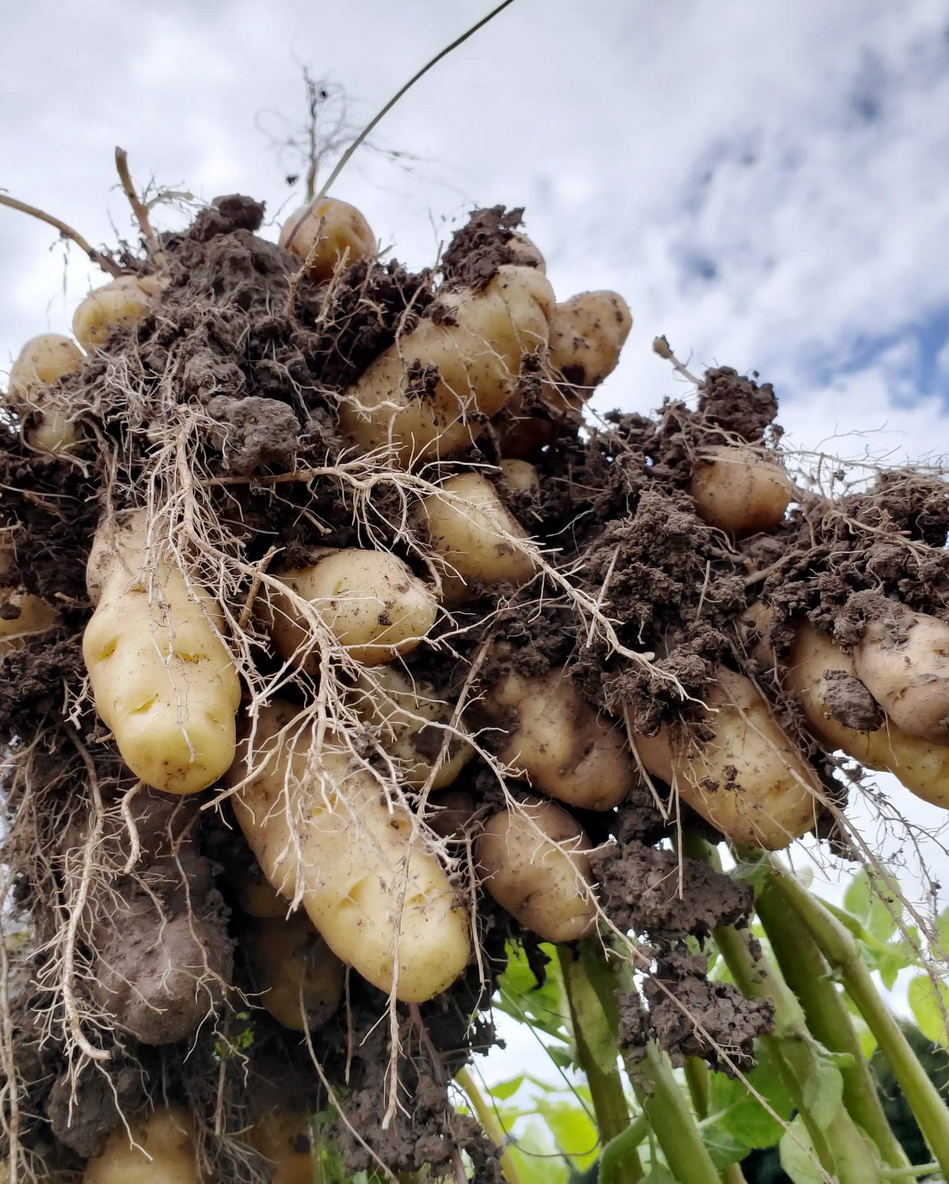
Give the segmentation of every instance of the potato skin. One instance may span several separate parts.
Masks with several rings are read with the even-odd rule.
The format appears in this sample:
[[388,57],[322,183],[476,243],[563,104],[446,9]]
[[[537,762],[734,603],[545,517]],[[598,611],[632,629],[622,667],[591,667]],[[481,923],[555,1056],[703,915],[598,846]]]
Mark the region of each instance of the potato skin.
[[556,306],[551,322],[548,362],[553,370],[560,373],[572,387],[583,389],[587,397],[614,370],[633,323],[628,305],[619,293],[604,290],[579,293]]
[[684,800],[736,845],[751,845],[771,850],[783,849],[813,826],[820,806],[820,788],[813,771],[778,725],[765,701],[748,678],[722,667],[716,672],[717,681],[704,700],[711,709],[703,723],[714,735],[702,746],[682,740],[667,726],[654,736],[635,735],[634,740],[642,765],[652,774],[676,788]]
[[288,917],[272,918],[248,918],[240,929],[239,944],[247,960],[255,995],[254,1002],[263,1007],[286,1028],[299,1031],[319,1027],[331,1017],[338,1007],[344,986],[345,966],[327,946],[304,911],[300,910]]
[[783,519],[792,495],[791,484],[781,464],[763,451],[749,446],[727,445],[706,448],[695,458],[690,487],[697,513],[704,521],[738,538],[776,529]]
[[72,339],[59,334],[43,334],[29,340],[21,350],[11,370],[9,381],[10,393],[22,412],[34,411],[40,413],[40,423],[26,429],[25,436],[28,444],[38,451],[56,455],[68,451],[75,445],[77,437],[74,425],[69,419],[64,407],[51,405],[48,396],[44,399],[44,390],[52,383],[78,368],[85,356]]
[[[398,964],[397,999],[421,1003],[447,988],[464,969],[470,953],[466,913],[437,858],[413,832],[411,816],[402,808],[387,809],[377,780],[365,769],[352,770],[344,753],[322,750],[323,776],[308,757],[317,742],[313,723],[299,723],[297,708],[282,700],[259,710],[253,776],[233,797],[236,817],[268,880],[289,898],[298,892],[308,915],[335,954],[381,990],[392,990],[397,942]],[[236,786],[250,774],[246,739],[227,780]],[[290,724],[286,736],[277,734]],[[401,917],[395,913],[401,898]]]
[[374,258],[376,251],[376,240],[371,228],[362,213],[350,204],[336,198],[318,198],[291,214],[281,230],[280,245],[304,261],[308,274],[319,283],[331,279],[338,268],[350,266],[361,260]]
[[861,640],[854,649],[855,672],[892,721],[906,733],[939,745],[949,744],[949,626],[936,618],[894,604],[889,606],[886,619],[868,621]]
[[[382,664],[413,649],[434,625],[438,604],[432,591],[400,558],[387,552],[351,548],[347,549],[323,549],[315,554],[316,562],[305,568],[280,572],[280,580],[315,607],[326,626],[354,659],[366,665]],[[272,593],[269,626],[274,645],[284,659],[314,675],[318,668],[318,651],[307,652],[311,637],[308,621],[300,616],[288,596]]]
[[442,315],[427,317],[375,360],[343,397],[339,411],[342,434],[364,453],[392,445],[405,468],[423,461],[448,457],[466,448],[484,429],[485,420],[500,411],[512,394],[524,354],[546,351],[554,299],[549,283],[536,267],[503,266],[483,290],[454,291],[442,296],[437,307]]
[[105,344],[111,331],[121,325],[132,325],[145,318],[150,312],[165,283],[152,276],[124,275],[92,291],[78,306],[73,319],[73,334],[86,351]]
[[313,1154],[310,1116],[306,1112],[275,1110],[266,1115],[253,1125],[248,1134],[248,1141],[257,1152],[276,1166],[270,1184],[313,1184],[315,1167]]
[[129,1123],[133,1145],[123,1124],[111,1135],[102,1154],[87,1161],[81,1184],[200,1184],[190,1118],[180,1107],[161,1107],[148,1117],[133,1120]]
[[0,655],[26,646],[28,637],[53,628],[59,620],[59,615],[56,609],[42,598],[24,591],[12,591],[3,597],[6,612],[19,610],[17,616],[0,618]]
[[240,683],[231,656],[216,632],[224,625],[222,610],[202,588],[188,586],[179,568],[163,558],[148,568],[145,511],[138,511],[120,527],[105,522],[97,532],[87,568],[87,585],[97,607],[83,635],[83,653],[99,715],[113,733],[124,761],[140,780],[157,789],[178,794],[196,793],[218,780],[233,761],[236,741],[235,715],[240,702]]
[[639,779],[622,730],[612,721],[600,715],[577,691],[564,669],[555,669],[543,676],[528,677],[511,671],[489,690],[481,707],[510,734],[497,756],[519,772],[509,774],[527,780],[534,788],[568,804],[592,810],[610,810],[621,802]]
[[593,882],[587,851],[593,847],[581,826],[565,811],[553,803],[531,798],[522,803],[522,811],[507,808],[489,818],[475,843],[475,857],[484,886],[494,899],[524,926],[548,942],[567,942],[579,939],[593,931],[596,921],[595,903],[584,888]]

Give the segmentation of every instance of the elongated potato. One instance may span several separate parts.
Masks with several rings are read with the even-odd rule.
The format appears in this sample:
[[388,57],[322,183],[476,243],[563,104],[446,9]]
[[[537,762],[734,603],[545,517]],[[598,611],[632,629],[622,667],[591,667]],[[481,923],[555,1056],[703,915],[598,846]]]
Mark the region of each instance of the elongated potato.
[[40,414],[40,423],[27,429],[25,435],[28,444],[38,451],[56,455],[70,450],[77,441],[75,427],[69,418],[66,407],[49,399],[48,386],[75,369],[83,362],[84,354],[70,338],[56,334],[45,334],[30,339],[23,347],[10,372],[10,392],[21,411],[32,411]]
[[939,746],[917,736],[909,735],[886,718],[881,726],[864,730],[845,725],[840,719],[841,692],[853,694],[856,675],[854,658],[844,653],[828,635],[805,619],[795,625],[795,639],[782,682],[803,708],[809,728],[827,748],[841,750],[870,769],[892,772],[914,795],[937,806],[949,808],[949,746]]
[[53,628],[60,619],[56,609],[46,601],[39,597],[24,591],[14,591],[0,595],[0,655],[26,646],[30,637]]
[[83,635],[83,653],[98,713],[112,731],[124,761],[138,778],[156,789],[182,794],[197,792],[216,782],[233,762],[236,740],[235,715],[240,702],[240,684],[233,660],[217,633],[225,625],[220,607],[202,588],[187,584],[178,566],[159,555],[150,562],[145,511],[138,511],[120,526],[105,522],[97,532],[87,568],[87,584],[96,609]]
[[[356,549],[321,549],[315,556],[316,562],[305,568],[278,573],[283,583],[315,608],[326,627],[355,659],[367,665],[382,664],[414,648],[434,625],[437,609],[435,595],[400,558],[387,552]],[[318,651],[314,650],[310,625],[288,596],[273,593],[269,623],[275,647],[283,658],[313,674],[318,670]]]
[[782,465],[773,455],[749,446],[727,446],[707,447],[695,458],[689,491],[694,499],[697,513],[706,522],[738,538],[773,530],[781,523],[792,497],[791,483]]
[[931,616],[913,611],[901,605],[889,603],[885,618],[868,621],[861,640],[853,651],[855,672],[896,726],[907,733],[940,745],[949,744],[949,625]]
[[592,845],[580,825],[565,811],[553,803],[529,798],[519,811],[514,809],[503,810],[488,819],[475,844],[475,855],[484,886],[494,899],[525,927],[549,942],[570,942],[589,934],[595,928],[596,912],[591,893],[592,874],[587,853]]
[[436,310],[373,362],[353,387],[344,393],[338,414],[343,435],[363,452],[393,446],[404,466],[450,456],[468,447],[511,396],[524,355],[546,351],[554,299],[549,283],[537,268],[504,265],[483,290],[453,291],[441,296]]
[[528,582],[535,573],[535,560],[518,542],[527,542],[529,536],[502,503],[493,485],[480,473],[465,473],[442,482],[440,488],[446,496],[431,495],[421,506],[418,520],[420,527],[443,569],[442,600],[451,605],[463,602],[470,594],[468,583],[475,580],[488,584],[509,583],[516,586]]
[[522,494],[533,495],[540,493],[540,481],[538,471],[534,465],[524,460],[515,458],[501,460],[499,466],[504,484],[512,494]]
[[266,1115],[251,1127],[247,1138],[251,1146],[274,1165],[274,1173],[269,1184],[314,1184],[315,1167],[312,1143],[310,1114],[300,1111],[275,1110]]
[[337,1010],[342,994],[345,976],[345,966],[328,947],[305,912],[301,910],[287,917],[247,920],[240,930],[239,945],[247,957],[256,1001],[265,1008],[286,1028],[301,1031],[321,1026]]
[[[455,705],[441,697],[430,683],[414,681],[395,667],[383,665],[357,678],[353,695],[354,704],[366,722],[380,728],[382,746],[399,763],[401,778],[408,785],[421,789],[431,779],[431,788],[440,789],[452,783],[474,752],[471,746],[446,730],[452,719]],[[446,750],[440,761],[443,745]]]
[[609,717],[601,716],[577,691],[564,669],[555,669],[543,676],[529,677],[511,671],[488,692],[481,706],[491,716],[495,716],[502,731],[509,734],[497,755],[514,770],[509,775],[528,781],[534,788],[568,804],[592,810],[609,810],[622,802],[638,778],[623,732]]
[[736,845],[751,845],[777,851],[813,827],[819,808],[820,787],[814,772],[776,722],[769,707],[748,678],[724,668],[718,668],[716,683],[705,699],[709,709],[703,725],[714,734],[704,745],[677,736],[668,725],[652,738],[638,734],[633,738],[640,760],[650,773],[673,786],[687,803]]
[[167,284],[156,276],[142,276],[124,275],[91,292],[78,306],[73,318],[73,333],[84,349],[89,350],[105,344],[111,331],[121,325],[132,325],[145,318],[151,311],[157,297]]
[[334,953],[371,983],[405,1001],[423,1002],[448,987],[463,970],[470,954],[466,913],[438,860],[414,831],[411,816],[401,807],[388,808],[376,779],[365,769],[350,770],[346,755],[326,749],[319,753],[313,724],[300,721],[296,706],[280,700],[261,710],[257,724],[253,768],[249,767],[249,743],[245,740],[228,778],[232,786],[247,781],[234,796],[235,812],[242,830],[272,885],[290,897],[299,892],[303,907]]
[[83,1184],[200,1184],[190,1117],[180,1107],[161,1107],[148,1117],[130,1121],[128,1133],[123,1124],[111,1135],[102,1153],[87,1162],[82,1179]]
[[292,214],[283,226],[280,237],[280,244],[305,262],[308,274],[319,283],[331,279],[337,268],[349,266],[361,260],[372,258],[376,253],[375,237],[365,217],[353,206],[336,198],[317,198]]

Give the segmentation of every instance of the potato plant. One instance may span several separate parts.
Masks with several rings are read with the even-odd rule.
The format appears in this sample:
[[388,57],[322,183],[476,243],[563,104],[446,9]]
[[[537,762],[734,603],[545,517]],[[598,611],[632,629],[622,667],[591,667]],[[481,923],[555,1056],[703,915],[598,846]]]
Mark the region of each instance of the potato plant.
[[[897,469],[831,498],[782,454],[773,389],[721,366],[653,415],[583,416],[588,398],[616,367],[633,319],[618,292],[555,293],[540,251],[521,230],[521,211],[475,210],[430,272],[378,260],[373,232],[355,207],[320,194],[267,239],[260,203],[234,195],[217,199],[179,231],[158,236],[145,223],[140,257],[101,255],[113,277],[77,307],[73,340],[47,335],[29,341],[12,369],[1,422],[0,679],[7,929],[0,996],[3,1148],[9,1179],[322,1182],[326,1179],[530,1183],[527,1142],[510,1149],[467,1064],[493,1042],[493,1006],[547,1032],[552,1057],[585,1073],[589,1116],[558,1142],[577,1180],[739,1184],[750,1152],[775,1145],[792,1179],[868,1184],[911,1173],[870,1075],[868,1041],[877,1042],[914,1114],[934,1170],[949,1170],[947,1109],[870,977],[913,965],[912,1000],[924,1032],[945,1046],[945,937],[908,912],[887,869],[859,876],[842,912],[811,896],[776,854],[804,835],[836,854],[871,856],[847,805],[883,769],[937,808],[949,806],[948,498],[942,476]],[[661,338],[655,350],[687,374]]]

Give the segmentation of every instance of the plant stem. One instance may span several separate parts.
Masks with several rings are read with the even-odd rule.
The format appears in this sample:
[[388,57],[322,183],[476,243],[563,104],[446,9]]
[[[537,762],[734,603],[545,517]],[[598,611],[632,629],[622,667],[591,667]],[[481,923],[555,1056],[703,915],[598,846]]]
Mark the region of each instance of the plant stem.
[[621,1178],[622,1161],[634,1153],[638,1162],[637,1146],[646,1138],[649,1131],[649,1121],[641,1114],[622,1132],[609,1141],[602,1149],[598,1165],[598,1184],[617,1184]]
[[756,908],[783,977],[801,1004],[810,1032],[831,1052],[850,1054],[854,1064],[840,1069],[843,1080],[843,1101],[852,1118],[876,1145],[885,1164],[898,1169],[909,1166],[908,1157],[889,1126],[871,1073],[843,998],[830,977],[829,967],[803,919],[770,880],[757,898]]
[[484,1098],[466,1066],[455,1074],[455,1081],[464,1093],[485,1132],[500,1150],[499,1160],[505,1180],[510,1184],[520,1184],[520,1179],[515,1165],[508,1149],[505,1134],[494,1111]]
[[[684,1069],[685,1076],[694,1111],[699,1121],[699,1128],[703,1129],[709,1117],[709,1069],[705,1062],[696,1057],[686,1057]],[[720,1172],[721,1184],[746,1184],[739,1162],[729,1165]],[[716,1116],[712,1116],[711,1122],[716,1121]]]
[[887,1058],[904,1095],[944,1177],[949,1178],[949,1110],[917,1058],[897,1022],[878,992],[854,939],[845,927],[789,873],[773,860],[770,884],[802,918],[833,972],[838,975],[848,994],[860,1012]]

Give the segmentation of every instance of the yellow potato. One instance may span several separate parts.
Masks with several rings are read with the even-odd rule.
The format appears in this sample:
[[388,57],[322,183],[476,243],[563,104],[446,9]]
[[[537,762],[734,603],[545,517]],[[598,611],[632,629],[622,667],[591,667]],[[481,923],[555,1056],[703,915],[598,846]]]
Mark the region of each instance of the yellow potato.
[[885,619],[867,621],[862,639],[854,649],[854,670],[895,725],[907,733],[940,745],[949,744],[949,626],[936,618],[892,603]]
[[0,655],[27,646],[29,637],[53,628],[59,620],[57,609],[41,598],[24,591],[0,592],[0,609],[5,614],[17,613],[17,615],[0,615]]
[[908,735],[888,719],[875,731],[861,731],[845,726],[829,712],[828,700],[837,672],[849,677],[856,677],[854,658],[842,651],[829,636],[806,620],[796,623],[794,643],[783,678],[783,685],[803,708],[809,728],[828,749],[842,751],[870,769],[892,772],[914,795],[937,806],[949,808],[949,746],[939,746],[917,736]]
[[613,291],[594,291],[580,293],[557,305],[551,320],[548,361],[551,368],[560,374],[573,388],[581,388],[586,398],[614,370],[633,323],[629,308],[622,296]]
[[782,465],[773,455],[752,447],[735,445],[704,448],[695,459],[690,487],[698,516],[711,525],[739,538],[753,534],[773,530],[782,522],[792,496],[791,483]]
[[535,466],[522,459],[502,459],[499,465],[503,481],[510,493],[531,495],[540,493],[540,482],[538,472]]
[[724,668],[718,668],[717,680],[705,700],[709,710],[703,723],[714,735],[702,745],[690,738],[681,737],[666,726],[655,736],[633,736],[640,760],[648,772],[673,786],[687,803],[736,845],[751,845],[777,851],[813,827],[820,805],[820,787],[815,773],[775,721],[771,709],[748,678]]
[[225,622],[219,606],[200,586],[188,585],[177,565],[148,548],[145,512],[139,510],[120,527],[104,522],[97,533],[87,568],[87,584],[96,609],[83,635],[83,653],[98,713],[113,733],[124,761],[137,777],[156,789],[184,795],[212,786],[232,764],[236,741],[235,715],[240,702],[240,682],[230,654],[218,634]]
[[[365,721],[381,729],[380,742],[388,754],[398,762],[401,779],[406,784],[419,789],[431,780],[431,788],[440,789],[452,783],[473,754],[472,747],[439,725],[449,725],[456,705],[441,698],[430,684],[414,681],[403,672],[391,666],[381,665],[357,678],[353,698],[354,704]],[[433,777],[434,765],[444,745],[446,750]]]
[[515,230],[505,244],[514,252],[513,263],[518,266],[532,266],[542,274],[546,274],[546,265],[544,257],[539,249],[528,236]]
[[225,868],[225,876],[241,910],[249,916],[255,918],[285,919],[288,913],[289,905],[287,899],[276,890],[264,876],[255,860],[252,868]]
[[248,1142],[264,1157],[276,1166],[270,1184],[313,1184],[315,1168],[313,1153],[310,1116],[304,1112],[280,1110],[271,1112],[255,1123],[248,1133]]
[[145,318],[151,311],[157,297],[167,283],[154,276],[123,275],[90,293],[78,306],[73,318],[73,333],[86,351],[105,344],[111,331],[121,325],[132,325]]
[[280,244],[306,263],[307,273],[318,282],[330,279],[338,268],[349,266],[361,260],[373,258],[376,253],[375,237],[366,219],[354,206],[342,201],[326,197],[317,199],[293,213],[283,226],[280,237]]
[[443,571],[443,600],[450,604],[460,603],[471,595],[467,584],[473,580],[489,584],[508,583],[516,586],[528,582],[535,573],[535,561],[523,545],[530,537],[505,507],[491,482],[479,473],[465,473],[447,480],[440,486],[443,495],[428,496],[420,508],[418,521]]
[[400,806],[389,809],[376,778],[364,768],[350,769],[347,755],[324,746],[320,752],[313,723],[301,719],[294,704],[278,700],[260,711],[251,769],[249,741],[245,739],[227,781],[234,787],[249,779],[233,797],[237,819],[268,880],[290,898],[298,892],[309,917],[337,956],[377,987],[407,1002],[423,1002],[447,988],[465,968],[469,953],[468,926],[465,908],[435,855],[414,830],[412,816]]
[[[402,560],[388,552],[353,549],[324,549],[315,551],[316,562],[305,568],[278,572],[281,582],[313,606],[323,624],[352,658],[369,666],[384,663],[415,648],[434,625],[438,604],[432,591]],[[288,595],[272,593],[269,623],[272,639],[280,656],[310,673],[317,672],[319,660],[310,624]]]
[[300,910],[288,917],[248,920],[240,931],[239,944],[248,959],[256,1002],[265,1008],[286,1028],[301,1031],[321,1026],[337,1010],[344,986],[345,966],[328,947],[304,911]]
[[533,787],[558,800],[587,809],[608,811],[620,803],[639,780],[623,732],[611,719],[598,713],[577,691],[564,669],[554,669],[544,676],[529,677],[510,671],[488,693],[480,706],[498,719],[498,725],[507,738],[497,755],[511,767],[510,775],[528,781]]
[[161,1107],[148,1117],[130,1121],[131,1140],[123,1124],[111,1135],[102,1153],[87,1162],[81,1184],[200,1184],[190,1118],[180,1107]]
[[511,396],[524,355],[546,351],[554,299],[549,283],[536,268],[504,265],[484,289],[446,292],[440,298],[435,316],[429,315],[374,361],[356,383],[344,393],[339,410],[341,431],[363,453],[392,446],[404,466],[450,456],[466,448],[483,430],[487,419],[499,411]]
[[24,345],[10,372],[10,392],[21,410],[40,413],[39,423],[25,431],[26,442],[38,451],[56,455],[70,450],[76,442],[76,431],[65,407],[50,400],[48,386],[79,367],[85,355],[70,338],[55,334],[45,334],[33,338]]
[[494,899],[524,926],[548,942],[567,942],[576,940],[594,931],[596,912],[591,892],[592,876],[587,852],[592,845],[580,825],[565,811],[551,802],[529,799],[518,809],[503,810],[488,819],[475,844],[475,855],[484,886]]

